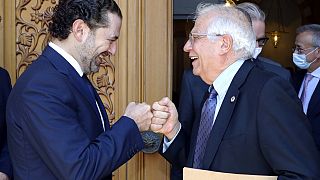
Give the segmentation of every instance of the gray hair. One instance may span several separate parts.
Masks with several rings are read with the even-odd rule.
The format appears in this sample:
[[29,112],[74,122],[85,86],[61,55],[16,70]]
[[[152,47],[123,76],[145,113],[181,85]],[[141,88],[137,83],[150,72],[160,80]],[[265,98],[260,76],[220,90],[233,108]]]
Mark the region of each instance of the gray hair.
[[[231,36],[233,40],[233,45],[232,49],[237,57],[243,59],[252,57],[256,44],[256,39],[254,31],[253,31],[251,23],[247,17],[243,12],[236,8],[231,6],[227,6],[219,4],[202,3],[198,5],[196,13],[196,18],[198,18],[209,13],[213,13],[215,15],[211,17],[211,21],[208,26],[207,30],[207,34],[227,34]],[[216,37],[208,36],[211,41]]]
[[296,33],[299,34],[305,32],[311,32],[312,34],[312,45],[315,46],[320,47],[320,25],[318,24],[306,24],[308,25],[304,25],[297,28]]
[[247,12],[250,17],[252,21],[263,21],[264,23],[265,19],[265,14],[256,4],[247,2],[243,2],[245,3],[241,3],[237,5],[237,9],[238,8],[246,12]]

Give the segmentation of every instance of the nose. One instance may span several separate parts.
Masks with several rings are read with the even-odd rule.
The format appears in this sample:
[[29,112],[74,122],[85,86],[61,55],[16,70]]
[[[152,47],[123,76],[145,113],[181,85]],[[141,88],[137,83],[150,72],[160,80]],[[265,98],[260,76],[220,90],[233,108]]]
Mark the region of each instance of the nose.
[[189,39],[185,44],[183,50],[186,52],[190,52],[190,51],[192,48],[191,42]]
[[115,42],[111,43],[108,50],[109,54],[114,55],[115,55],[115,53],[117,49],[117,44],[118,43]]

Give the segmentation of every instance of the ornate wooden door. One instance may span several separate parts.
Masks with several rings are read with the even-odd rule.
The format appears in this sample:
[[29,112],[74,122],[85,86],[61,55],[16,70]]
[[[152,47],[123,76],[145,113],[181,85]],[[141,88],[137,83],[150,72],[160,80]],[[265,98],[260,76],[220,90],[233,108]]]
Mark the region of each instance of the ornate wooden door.
[[[127,104],[131,101],[152,103],[164,96],[171,96],[172,36],[172,0],[151,1],[149,0],[117,0],[123,14],[123,22],[116,56],[109,59],[105,58],[103,65],[101,65],[99,72],[89,76],[103,101],[111,123],[112,125],[122,114]],[[0,65],[4,67],[9,71],[13,84],[16,80],[25,70],[39,55],[48,41],[48,25],[53,10],[53,6],[58,3],[58,0],[0,0],[0,14],[1,18],[0,25]],[[140,152],[127,163],[114,172],[114,180],[162,180],[169,179],[169,165],[158,153],[148,154]]]

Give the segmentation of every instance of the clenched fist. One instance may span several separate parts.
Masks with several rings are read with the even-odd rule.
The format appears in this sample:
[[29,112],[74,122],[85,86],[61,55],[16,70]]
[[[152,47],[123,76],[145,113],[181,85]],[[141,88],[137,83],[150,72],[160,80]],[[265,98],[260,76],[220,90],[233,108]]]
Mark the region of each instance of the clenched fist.
[[150,105],[149,105],[145,103],[140,103],[130,102],[127,107],[125,111],[124,116],[126,116],[134,120],[138,127],[140,131],[148,131],[151,123],[151,119],[153,116]]
[[167,97],[163,97],[160,101],[156,102],[152,105],[153,116],[150,128],[153,131],[157,133],[161,133],[163,134],[170,140],[177,134],[180,126],[180,122],[178,120],[178,113],[176,108],[172,101]]

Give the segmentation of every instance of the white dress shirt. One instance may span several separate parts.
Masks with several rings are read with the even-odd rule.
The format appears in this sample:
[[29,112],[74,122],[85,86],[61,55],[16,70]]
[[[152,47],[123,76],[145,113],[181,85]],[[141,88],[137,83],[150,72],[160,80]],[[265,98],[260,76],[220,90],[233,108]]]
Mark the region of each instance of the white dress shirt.
[[[307,91],[304,93],[306,93],[303,104],[303,110],[306,115],[307,113],[307,112],[310,100],[317,85],[319,81],[320,77],[320,67],[319,67],[310,74],[313,76],[313,77],[308,84],[305,91]],[[301,100],[301,97],[303,89],[305,82],[305,77],[301,85],[299,92],[299,97]]]
[[[214,118],[212,126],[214,125],[215,121],[216,118],[218,114],[223,101],[229,87],[235,75],[238,71],[244,62],[246,60],[238,60],[232,64],[223,71],[216,79],[213,83],[213,86],[215,90],[216,90],[218,94],[217,97],[217,101]],[[174,140],[179,133],[181,129],[181,125],[180,125],[178,133],[176,134],[174,138],[170,141],[165,137],[164,138],[163,149],[163,153],[164,153]]]

